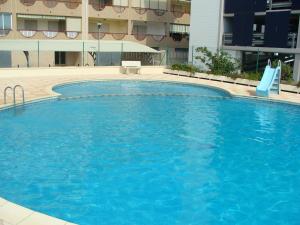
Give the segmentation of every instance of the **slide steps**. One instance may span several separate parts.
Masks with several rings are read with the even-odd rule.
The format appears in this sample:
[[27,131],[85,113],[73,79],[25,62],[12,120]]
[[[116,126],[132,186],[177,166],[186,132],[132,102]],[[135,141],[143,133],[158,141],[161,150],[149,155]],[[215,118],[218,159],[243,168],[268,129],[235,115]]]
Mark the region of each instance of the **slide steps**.
[[268,64],[265,69],[263,76],[259,84],[256,89],[256,95],[262,97],[269,97],[270,94],[279,94],[280,92],[281,69],[281,61],[278,61],[278,64],[276,68],[272,68],[271,62],[272,61],[268,60]]

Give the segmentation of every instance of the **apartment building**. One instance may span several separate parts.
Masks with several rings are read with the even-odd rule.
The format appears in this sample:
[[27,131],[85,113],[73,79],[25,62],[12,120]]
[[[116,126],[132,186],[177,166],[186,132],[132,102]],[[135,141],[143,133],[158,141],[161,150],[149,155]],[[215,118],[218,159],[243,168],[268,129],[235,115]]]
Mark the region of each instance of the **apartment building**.
[[199,46],[205,46],[214,51],[218,49],[222,49],[229,52],[235,57],[241,59],[243,71],[253,70],[264,67],[268,58],[273,59],[279,59],[292,65],[294,69],[294,80],[300,81],[300,42],[299,33],[300,0],[211,0],[209,1],[192,1],[192,8],[190,47],[191,51],[189,60],[193,61],[193,55],[198,53],[192,50]]
[[[124,41],[137,43],[148,46],[157,50],[166,51],[166,59],[167,63],[173,63],[178,61],[187,62],[188,54],[190,9],[190,1],[186,0],[0,0],[0,40],[43,40],[64,41],[68,40],[72,41],[79,40],[90,40],[98,41],[102,45],[110,41],[110,43]],[[56,51],[39,52],[38,50],[29,52],[25,51],[0,51],[0,66],[5,67],[10,66],[14,67],[21,66],[41,66],[66,65],[70,66],[83,64],[81,58],[83,53],[76,51],[72,52]],[[108,54],[100,54],[96,51],[87,53],[85,65],[106,65],[105,60]],[[139,58],[140,56],[134,53],[134,48],[130,58]]]

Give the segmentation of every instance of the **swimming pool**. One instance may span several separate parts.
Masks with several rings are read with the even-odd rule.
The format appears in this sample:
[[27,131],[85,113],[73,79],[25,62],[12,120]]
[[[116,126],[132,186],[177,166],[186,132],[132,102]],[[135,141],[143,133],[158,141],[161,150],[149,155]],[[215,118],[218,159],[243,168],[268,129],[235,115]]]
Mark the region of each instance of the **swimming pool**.
[[90,82],[59,86],[54,90],[63,94],[60,98],[27,105],[23,108],[5,110],[0,112],[0,196],[29,208],[82,225],[108,224],[129,225],[191,224],[200,225],[230,224],[259,225],[277,224],[298,225],[300,218],[300,106],[234,98],[222,91],[203,87],[169,83],[130,81],[115,81],[113,82]]

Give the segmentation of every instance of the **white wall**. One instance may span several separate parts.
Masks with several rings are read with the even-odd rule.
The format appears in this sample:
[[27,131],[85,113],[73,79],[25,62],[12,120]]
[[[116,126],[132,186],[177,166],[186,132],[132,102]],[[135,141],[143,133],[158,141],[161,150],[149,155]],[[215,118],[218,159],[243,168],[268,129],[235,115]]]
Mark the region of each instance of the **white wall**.
[[195,0],[197,1],[192,1],[191,12],[190,40],[190,44],[189,59],[190,63],[192,60],[192,46],[199,47],[206,47],[210,50],[215,51],[220,46],[221,42],[221,36],[223,27],[222,23],[223,13],[223,0],[211,0],[207,1],[199,0]]

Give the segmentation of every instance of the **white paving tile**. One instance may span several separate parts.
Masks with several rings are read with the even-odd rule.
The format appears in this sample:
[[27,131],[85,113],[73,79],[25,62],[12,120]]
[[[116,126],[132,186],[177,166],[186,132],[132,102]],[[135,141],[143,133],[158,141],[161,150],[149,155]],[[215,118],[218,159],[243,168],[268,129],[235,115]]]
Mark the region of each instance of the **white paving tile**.
[[0,197],[0,207],[6,204],[8,201]]
[[0,219],[0,225],[14,225],[10,223],[9,222],[5,221],[2,219]]
[[23,207],[10,202],[9,202],[0,207],[0,219],[1,219],[12,224],[17,224],[29,216],[33,213],[33,211],[25,208]]
[[23,220],[19,223],[17,224],[20,225],[64,225],[68,222],[52,217],[48,216],[44,214],[36,212],[30,215],[30,216]]

